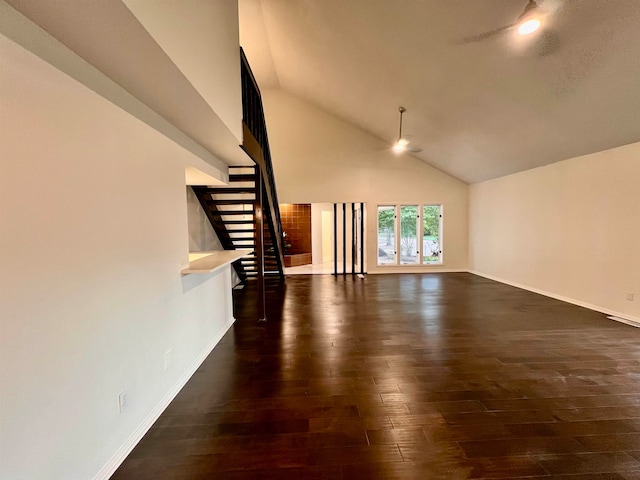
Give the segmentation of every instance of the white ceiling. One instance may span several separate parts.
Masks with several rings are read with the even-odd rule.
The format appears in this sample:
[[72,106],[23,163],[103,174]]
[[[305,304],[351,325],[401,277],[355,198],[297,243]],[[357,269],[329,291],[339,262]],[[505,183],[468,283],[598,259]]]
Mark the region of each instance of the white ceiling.
[[545,32],[525,42],[511,31],[478,42],[464,43],[464,39],[514,22],[527,3],[521,0],[239,0],[240,38],[259,83],[264,88],[281,88],[355,124],[392,144],[398,133],[398,105],[406,106],[404,131],[422,150],[416,157],[466,182],[473,183],[640,140],[640,0],[539,0],[548,13]]

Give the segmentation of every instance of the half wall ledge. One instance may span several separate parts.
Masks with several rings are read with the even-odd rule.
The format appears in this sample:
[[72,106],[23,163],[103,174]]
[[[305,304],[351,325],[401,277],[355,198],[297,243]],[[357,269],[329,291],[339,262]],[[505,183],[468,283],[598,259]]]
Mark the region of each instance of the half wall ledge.
[[193,252],[189,253],[189,267],[181,270],[181,275],[196,274],[206,274],[215,272],[241,258],[253,252],[253,249],[238,249],[234,250],[226,250],[202,252]]

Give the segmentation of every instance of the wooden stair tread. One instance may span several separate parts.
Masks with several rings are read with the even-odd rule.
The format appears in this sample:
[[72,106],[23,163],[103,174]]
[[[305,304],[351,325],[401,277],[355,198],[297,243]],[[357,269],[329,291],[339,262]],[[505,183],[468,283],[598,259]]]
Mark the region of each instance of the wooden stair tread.
[[237,182],[254,182],[256,178],[256,174],[229,174],[229,181],[230,183]]
[[212,187],[207,189],[206,192],[208,194],[232,194],[255,193],[255,186],[247,186],[245,187]]
[[[235,225],[248,224],[252,225],[253,223],[252,221],[248,220],[226,220],[222,219],[224,220],[219,220],[226,225]],[[247,213],[251,213],[253,212],[249,212]],[[225,213],[221,214],[224,215],[224,214]]]
[[[218,216],[225,215],[253,215],[255,211],[251,210],[219,210],[215,211],[211,211],[212,215]],[[241,223],[251,223],[247,220],[245,220],[245,221]]]
[[220,205],[253,205],[254,199],[213,199],[206,202],[213,206]]

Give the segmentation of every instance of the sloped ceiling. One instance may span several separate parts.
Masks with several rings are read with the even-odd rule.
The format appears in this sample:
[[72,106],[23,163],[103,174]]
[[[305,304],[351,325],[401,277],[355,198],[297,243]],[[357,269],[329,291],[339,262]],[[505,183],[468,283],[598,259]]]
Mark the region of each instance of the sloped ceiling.
[[640,0],[539,0],[548,14],[544,30],[531,38],[518,37],[512,30],[477,42],[465,43],[464,39],[513,23],[525,7],[527,0],[239,0],[240,38],[261,88],[280,88],[351,122],[391,144],[397,138],[399,105],[406,107],[404,130],[423,151],[416,154],[420,159],[470,184],[640,140]]

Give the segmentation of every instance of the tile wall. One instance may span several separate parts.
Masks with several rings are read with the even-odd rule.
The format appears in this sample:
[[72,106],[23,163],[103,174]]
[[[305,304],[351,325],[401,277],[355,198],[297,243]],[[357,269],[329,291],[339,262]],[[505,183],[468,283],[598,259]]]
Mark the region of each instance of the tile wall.
[[292,246],[287,250],[286,254],[292,254],[311,253],[311,204],[280,204],[280,210],[283,230],[287,235],[285,241]]

